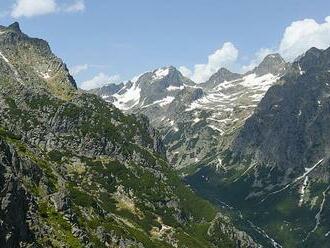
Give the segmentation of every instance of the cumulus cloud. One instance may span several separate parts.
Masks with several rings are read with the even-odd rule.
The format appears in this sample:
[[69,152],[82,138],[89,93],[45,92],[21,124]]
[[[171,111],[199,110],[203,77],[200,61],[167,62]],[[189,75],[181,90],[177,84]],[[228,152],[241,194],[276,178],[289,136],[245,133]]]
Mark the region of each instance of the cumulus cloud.
[[80,84],[80,88],[85,90],[89,90],[95,88],[101,87],[108,84],[113,83],[120,83],[120,77],[121,76],[117,75],[110,76],[102,72],[100,73],[91,79],[83,82]]
[[269,54],[275,53],[279,53],[284,59],[288,61],[292,61],[312,47],[315,47],[321,49],[327,49],[330,45],[330,16],[328,16],[323,23],[319,23],[313,19],[306,19],[293,22],[286,28],[281,39],[280,43],[276,49],[264,48],[258,50],[248,65],[241,66],[241,71],[244,72],[251,70],[255,67]]
[[294,22],[286,28],[283,36],[279,46],[279,53],[286,59],[290,61],[294,60],[298,56],[302,54],[306,51],[312,47],[316,47],[320,49],[324,49],[330,46],[330,16],[328,16],[323,23],[319,23],[313,19],[306,19]]
[[251,70],[259,64],[268,54],[279,53],[286,61],[292,61],[312,47],[316,47],[320,49],[327,49],[330,45],[330,16],[325,18],[324,22],[319,23],[313,19],[306,19],[293,22],[288,26],[287,26],[277,47],[275,48],[260,48],[252,57],[252,58],[248,64],[242,66],[237,63],[238,51],[232,43],[228,42],[223,45],[224,46],[209,56],[207,64],[198,64],[194,66],[193,71],[185,66],[181,66],[179,69],[183,75],[190,78],[198,83],[205,81],[221,67],[231,67],[240,68],[241,73]]
[[234,64],[237,59],[238,55],[238,51],[236,47],[230,42],[226,42],[221,48],[217,50],[212,54],[208,56],[208,60],[207,64],[198,64],[194,66],[194,70],[192,71],[186,67],[182,66],[181,65],[180,69],[183,75],[190,76],[191,79],[196,82],[199,83],[207,81],[210,77],[212,75],[216,72],[222,67],[229,67]]
[[84,11],[86,7],[85,6],[84,0],[79,0],[75,1],[73,4],[69,5],[68,4],[65,8],[64,6],[64,11],[67,12],[80,12]]
[[77,65],[70,68],[70,70],[69,70],[72,76],[76,76],[80,74],[83,71],[87,70],[89,67],[89,65],[87,64],[83,64],[81,65]]
[[84,0],[76,0],[76,1],[64,4],[65,5],[58,4],[56,0],[16,0],[16,2],[13,6],[11,11],[11,15],[13,18],[26,17],[31,17],[36,16],[45,15],[57,12],[75,12],[84,11],[85,7]]
[[191,78],[192,76],[192,71],[188,68],[184,66],[181,66],[180,65],[179,70],[182,74],[184,76],[188,78]]
[[24,16],[26,17],[30,17],[38,15],[43,15],[55,12],[57,8],[57,4],[56,4],[55,0],[17,0],[13,7],[11,14],[12,17],[16,18]]

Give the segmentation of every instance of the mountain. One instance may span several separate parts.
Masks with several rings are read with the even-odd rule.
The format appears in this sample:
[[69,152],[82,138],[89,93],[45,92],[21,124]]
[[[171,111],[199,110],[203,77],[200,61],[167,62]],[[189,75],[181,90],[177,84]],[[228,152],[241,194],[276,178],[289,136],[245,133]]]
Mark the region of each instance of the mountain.
[[118,92],[124,87],[124,83],[119,83],[121,84],[110,84],[103,86],[103,87],[90,90],[89,93],[95,94],[98,95],[102,95],[102,98],[108,101],[109,102],[113,101],[112,95],[116,94]]
[[242,75],[237,73],[234,73],[230,71],[225,68],[221,68],[214,74],[213,74],[207,82],[200,84],[200,85],[202,88],[211,89],[226,81],[231,81],[236,80],[242,77]]
[[[266,56],[262,63],[252,71],[245,74],[233,73],[223,67],[205,83],[197,84],[182,76],[180,72],[173,67],[161,68],[143,75],[135,82],[128,82],[123,90],[113,95],[115,105],[126,112],[145,114],[150,120],[152,125],[158,129],[163,136],[168,158],[171,164],[184,173],[192,173],[197,167],[213,163],[218,163],[217,155],[235,135],[235,134],[253,112],[255,108],[266,92],[285,71],[288,65],[278,54]],[[106,94],[98,91],[98,95],[105,98]]]
[[[113,105],[94,95],[78,90],[64,63],[53,54],[45,41],[29,37],[21,32],[19,25],[16,23],[8,27],[0,26],[0,187],[0,247],[185,247],[260,247],[244,232],[237,229],[231,221],[230,217],[206,201],[198,197],[189,187],[185,186],[171,166],[167,163],[166,152],[159,134],[149,123],[145,117],[140,115],[124,114]],[[186,80],[187,84],[192,84],[172,68],[166,68],[149,74],[132,83],[133,89],[137,88],[146,103],[155,99],[148,87],[149,78],[153,78],[155,85],[149,85],[150,89],[162,89],[160,95],[166,96],[169,87],[182,87],[180,80]],[[115,105],[134,106],[136,102],[125,101],[120,96],[132,89],[126,86],[115,94]],[[159,81],[170,80],[164,89]]]
[[268,54],[263,60],[252,72],[259,76],[261,76],[270,73],[274,75],[282,75],[286,72],[288,65],[280,55],[281,54]]
[[170,163],[185,176],[186,183],[201,195],[230,212],[234,223],[268,247],[327,247],[329,242],[329,187],[329,119],[330,49],[324,50],[313,48],[290,64],[284,61],[279,54],[268,55],[256,68],[244,74],[238,74],[222,68],[206,82],[201,84],[179,84],[184,86],[171,95],[172,99],[163,106],[159,100],[166,96],[157,97],[157,91],[153,95],[152,104],[136,105],[123,111],[145,114],[158,129],[164,138],[164,143]]
[[148,72],[139,77],[135,82],[129,82],[121,91],[114,95],[115,100],[114,105],[121,109],[134,111],[134,109],[147,109],[145,108],[152,109],[158,107],[165,110],[175,97],[178,91],[195,84],[193,82],[183,76],[176,68],[170,66],[157,69],[152,72]]
[[[7,28],[0,25],[0,41],[1,45],[0,56],[2,65],[2,75],[10,74],[10,76],[23,85],[28,85],[32,87],[41,87],[61,98],[66,98],[77,89],[76,83],[69,73],[68,69],[64,63],[52,53],[50,48],[47,42],[43,40],[29,37],[23,33],[21,31],[18,23],[14,23]],[[65,91],[65,97],[63,94]]]
[[[211,199],[219,199],[239,210],[245,220],[251,220],[280,245],[284,247],[328,247],[330,226],[329,222],[330,214],[329,182],[330,174],[329,152],[330,122],[330,49],[324,50],[312,48],[293,63],[275,85],[270,88],[255,110],[253,114],[245,123],[229,146],[219,157],[221,168],[205,167],[187,180],[195,188]],[[200,180],[207,177],[207,181]]]

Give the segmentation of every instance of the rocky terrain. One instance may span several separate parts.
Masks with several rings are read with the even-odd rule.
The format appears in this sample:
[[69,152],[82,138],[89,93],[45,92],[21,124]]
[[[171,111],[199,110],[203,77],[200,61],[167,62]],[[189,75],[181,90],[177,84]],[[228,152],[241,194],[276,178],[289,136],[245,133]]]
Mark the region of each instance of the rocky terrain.
[[[0,247],[7,247],[187,247],[260,247],[250,236],[234,227],[230,218],[208,202],[198,197],[189,187],[185,186],[166,159],[166,151],[158,132],[152,128],[147,119],[140,115],[124,114],[113,105],[96,96],[78,90],[64,63],[53,54],[45,41],[29,37],[21,32],[17,22],[8,27],[0,26],[0,202]],[[150,103],[156,99],[146,97],[145,102]],[[129,103],[122,100],[114,105]],[[158,76],[162,77],[166,72],[158,72]],[[186,85],[193,84],[187,79]],[[134,101],[128,104],[136,105]]]
[[330,79],[330,49],[324,50],[312,48],[293,63],[284,75],[266,94],[259,104],[254,113],[246,122],[229,147],[220,156],[223,168],[204,168],[188,179],[190,183],[213,199],[220,199],[232,207],[240,210],[245,219],[252,219],[277,241],[279,247],[327,247],[329,243],[329,221],[329,155]]
[[251,114],[268,89],[276,82],[279,77],[285,73],[288,65],[278,54],[273,54],[266,57],[260,65],[253,70],[244,74],[232,73],[223,67],[205,83],[197,84],[186,78],[174,67],[165,67],[144,74],[133,82],[129,82],[112,94],[108,94],[114,85],[105,86],[101,89],[96,89],[92,91],[108,101],[113,103],[119,108],[128,113],[140,113],[146,115],[150,120],[152,125],[158,129],[163,136],[170,163],[175,167],[185,173],[191,173],[197,168],[206,164],[219,164],[218,159],[214,155],[219,153],[232,139],[237,131]]
[[[329,119],[330,49],[324,50],[312,48],[292,63],[287,63],[277,54],[268,55],[255,69],[244,74],[233,73],[223,67],[205,83],[197,84],[184,77],[173,67],[162,68],[149,72],[133,82],[126,83],[124,87],[105,99],[112,102],[124,111],[130,113],[141,113],[147,116],[163,137],[169,161],[175,168],[199,194],[227,210],[234,218],[236,224],[258,239],[268,241],[271,247],[328,247],[330,235],[329,216]],[[124,106],[122,99],[130,99],[133,94],[135,99]],[[142,94],[144,87],[154,87],[153,91]],[[101,89],[97,94],[104,97]]]

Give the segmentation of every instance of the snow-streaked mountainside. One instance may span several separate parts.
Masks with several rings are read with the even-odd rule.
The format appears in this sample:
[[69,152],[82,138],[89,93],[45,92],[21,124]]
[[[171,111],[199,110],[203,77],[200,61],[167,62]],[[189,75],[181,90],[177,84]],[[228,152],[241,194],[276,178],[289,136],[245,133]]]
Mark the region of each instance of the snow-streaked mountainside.
[[[108,88],[114,89],[113,84],[102,88],[93,91],[120,109],[130,113],[141,113],[147,116],[155,127],[161,130],[168,153],[168,158],[172,165],[179,169],[194,167],[206,160],[210,160],[210,153],[214,156],[222,146],[244,123],[251,114],[268,89],[273,85],[286,70],[287,64],[278,54],[267,55],[260,65],[250,72],[243,74],[233,73],[223,67],[205,83],[197,84],[185,77],[175,68],[171,66],[160,68],[142,75],[134,81],[127,82],[124,86],[117,87],[117,91],[110,94]],[[219,161],[214,158],[212,160]]]
[[329,154],[330,145],[330,48],[322,50],[313,47],[292,63],[277,83],[269,89],[258,105],[251,117],[247,119],[228,146],[218,155],[219,163],[217,167],[211,166],[204,167],[185,179],[193,188],[216,203],[218,198],[227,205],[239,209],[239,213],[246,220],[250,220],[277,243],[276,247],[329,247],[330,213],[330,158]]

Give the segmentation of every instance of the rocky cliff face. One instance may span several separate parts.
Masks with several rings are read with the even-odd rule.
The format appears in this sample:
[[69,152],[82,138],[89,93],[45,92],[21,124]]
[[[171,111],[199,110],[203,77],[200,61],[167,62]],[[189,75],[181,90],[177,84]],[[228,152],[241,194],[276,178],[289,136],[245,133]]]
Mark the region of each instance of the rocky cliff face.
[[[312,163],[326,156],[325,152],[328,145],[327,137],[329,133],[327,129],[328,107],[328,103],[329,87],[328,89],[329,74],[328,70],[329,50],[323,51],[315,49],[311,49],[299,60],[295,62],[290,70],[281,80],[281,85],[272,88],[261,102],[255,113],[248,121],[233,145],[233,151],[235,154],[243,154],[247,156],[254,154],[259,154],[257,159],[269,163],[273,163],[284,168],[300,166],[301,168],[308,167]],[[321,150],[315,148],[319,146]],[[319,153],[323,151],[323,155]]]
[[125,115],[113,105],[96,96],[78,91],[64,64],[51,53],[47,43],[41,40],[30,38],[21,32],[18,24],[7,27],[1,27],[0,38],[0,198],[1,205],[0,218],[0,247],[259,247],[252,239],[242,238],[242,243],[236,244],[243,235],[226,219],[226,229],[212,223],[216,220],[221,223],[221,218],[217,215],[218,209],[198,197],[187,187],[181,181],[166,160],[166,153],[158,132],[150,126],[148,120],[144,116]]
[[[64,63],[52,53],[50,48],[47,42],[43,40],[29,37],[21,31],[18,23],[14,23],[8,27],[0,27],[0,55],[1,63],[4,64],[1,69],[11,73],[15,80],[25,85],[41,87],[41,86],[58,97],[64,98],[77,89],[76,83],[69,73],[68,69]],[[62,95],[64,91],[66,95]]]
[[[324,50],[312,48],[292,64],[285,74],[280,79],[275,86],[271,87],[259,104],[254,113],[245,123],[243,127],[228,149],[222,153],[221,158],[222,167],[218,167],[216,172],[209,168],[199,172],[189,181],[201,190],[214,188],[207,193],[216,192],[217,196],[227,203],[241,209],[247,218],[252,218],[276,240],[285,247],[328,247],[330,226],[328,222],[329,214],[329,153],[330,83],[330,49]],[[198,182],[199,177],[208,178],[208,182]],[[256,217],[255,212],[264,217]]]

